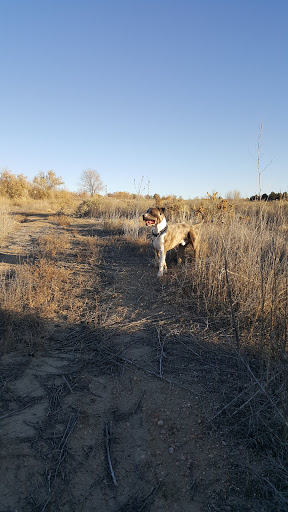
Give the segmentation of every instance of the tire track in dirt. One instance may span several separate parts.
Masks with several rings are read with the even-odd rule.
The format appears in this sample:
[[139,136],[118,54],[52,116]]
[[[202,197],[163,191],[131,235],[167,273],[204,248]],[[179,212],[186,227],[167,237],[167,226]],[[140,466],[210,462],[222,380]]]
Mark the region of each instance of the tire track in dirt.
[[[205,354],[192,334],[179,330],[179,316],[172,299],[167,301],[166,284],[156,279],[156,269],[149,266],[150,256],[145,248],[102,230],[101,226],[76,220],[72,230],[92,232],[102,249],[102,258],[91,266],[89,271],[99,273],[101,288],[97,327],[93,328],[82,325],[68,325],[53,329],[42,350],[32,355],[20,349],[3,356],[1,366],[2,411],[0,421],[2,443],[0,447],[1,459],[0,510],[35,511],[55,511],[112,512],[151,511],[201,512],[213,503],[213,496],[228,486],[229,461],[225,445],[207,428],[206,417],[215,405],[204,384],[203,371]],[[17,236],[17,241],[31,240],[29,221]],[[48,226],[44,219],[33,224],[33,237]],[[69,265],[77,265],[69,255]]]

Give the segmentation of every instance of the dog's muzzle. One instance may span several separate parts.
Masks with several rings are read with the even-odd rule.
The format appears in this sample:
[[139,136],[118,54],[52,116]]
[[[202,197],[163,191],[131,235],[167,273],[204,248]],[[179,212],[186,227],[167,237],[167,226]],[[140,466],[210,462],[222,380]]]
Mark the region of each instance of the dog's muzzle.
[[156,222],[155,218],[154,218],[148,214],[143,214],[143,220],[146,224],[146,226],[151,226],[156,224]]

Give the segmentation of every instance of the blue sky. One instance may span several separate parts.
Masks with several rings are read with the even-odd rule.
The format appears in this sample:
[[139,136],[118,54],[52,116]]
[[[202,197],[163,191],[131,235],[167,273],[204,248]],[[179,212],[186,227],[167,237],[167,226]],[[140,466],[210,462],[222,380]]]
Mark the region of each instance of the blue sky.
[[174,194],[185,198],[204,197],[207,192],[217,191],[222,196],[235,189],[245,197],[258,192],[257,154],[257,138],[262,120],[261,170],[271,163],[262,175],[262,192],[288,190],[288,2],[284,0],[83,0],[0,0],[0,169],[7,168],[16,174],[22,173],[31,179],[40,171],[52,170],[63,179],[68,190],[78,190],[81,172],[88,168],[97,169],[108,192],[121,191],[135,192],[135,188],[147,193],[160,195]]

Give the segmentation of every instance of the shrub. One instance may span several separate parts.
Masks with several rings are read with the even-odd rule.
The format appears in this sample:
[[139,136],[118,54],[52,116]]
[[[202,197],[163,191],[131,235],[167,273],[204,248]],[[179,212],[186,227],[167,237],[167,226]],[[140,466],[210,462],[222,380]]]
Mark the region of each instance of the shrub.
[[0,172],[0,194],[11,199],[22,197],[26,194],[29,188],[29,185],[26,177],[21,174],[17,175],[13,174],[10,170],[4,170]]
[[87,217],[96,217],[99,212],[99,205],[97,199],[93,199],[89,200],[85,200],[80,203],[77,208],[75,212],[75,216],[78,218]]
[[31,196],[35,199],[43,199],[51,196],[51,193],[57,190],[58,187],[64,183],[61,177],[57,177],[53,170],[49,170],[46,174],[42,171],[41,171],[35,176],[33,180],[33,184],[31,190]]

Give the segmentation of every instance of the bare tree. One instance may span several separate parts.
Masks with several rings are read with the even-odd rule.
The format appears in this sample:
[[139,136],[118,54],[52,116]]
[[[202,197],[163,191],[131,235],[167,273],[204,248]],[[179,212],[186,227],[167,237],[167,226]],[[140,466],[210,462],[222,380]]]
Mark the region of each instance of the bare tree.
[[92,169],[87,169],[82,172],[81,177],[81,182],[83,190],[91,195],[91,197],[100,192],[103,188],[103,184],[99,174],[96,170]]
[[231,190],[226,193],[225,197],[229,200],[237,200],[241,199],[241,194],[239,190],[235,189],[233,191]]
[[257,149],[257,163],[258,175],[259,193],[259,199],[261,202],[261,195],[262,191],[261,190],[261,176],[264,171],[260,169],[260,161],[261,157],[260,152],[261,144],[261,140],[263,128],[263,121],[262,121],[258,136]]
[[258,135],[257,148],[257,163],[258,175],[259,195],[259,199],[261,202],[262,192],[261,183],[261,179],[262,175],[272,163],[274,159],[274,157],[262,170],[261,165],[261,159],[263,155],[261,153],[261,149],[262,143],[261,145],[261,140],[263,129],[263,120],[262,122],[259,131]]

